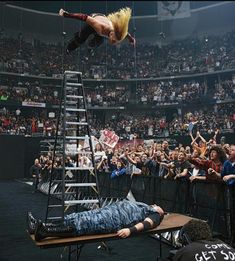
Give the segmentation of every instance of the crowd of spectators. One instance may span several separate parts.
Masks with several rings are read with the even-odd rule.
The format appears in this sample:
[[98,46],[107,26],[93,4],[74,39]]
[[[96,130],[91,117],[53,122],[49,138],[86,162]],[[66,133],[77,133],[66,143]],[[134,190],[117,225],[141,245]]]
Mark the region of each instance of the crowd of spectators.
[[235,129],[235,116],[234,111],[235,107],[234,104],[220,104],[212,107],[205,106],[197,110],[187,111],[182,115],[177,114],[179,113],[173,113],[173,120],[167,120],[165,114],[161,111],[157,111],[153,113],[149,112],[143,115],[134,114],[130,115],[122,114],[113,117],[105,123],[104,127],[112,130],[116,132],[121,138],[126,139],[130,139],[134,133],[140,138],[149,139],[157,137],[166,137],[170,135],[187,135],[190,128],[189,126],[193,125],[195,129],[200,129],[203,134],[211,134],[213,130],[218,129],[223,132],[229,132],[233,133]]
[[213,92],[211,89],[211,91],[213,94],[213,100],[217,101],[221,101],[231,99],[235,99],[235,85],[234,81],[229,80],[225,80],[215,84],[215,89]]
[[204,95],[205,97],[205,87],[204,83],[194,82],[196,81],[183,83],[180,81],[162,81],[158,83],[153,82],[148,84],[144,83],[137,85],[137,103],[148,104],[160,105],[169,104],[191,102],[197,102]]
[[[137,82],[137,84],[116,83],[111,85],[109,84],[97,84],[92,87],[90,86],[86,86],[85,93],[88,105],[92,107],[95,106],[123,106],[128,105],[132,96],[132,103],[147,105],[164,105],[194,103],[204,100],[213,102],[229,100],[235,98],[235,85],[234,80],[228,79],[223,79],[207,86],[204,81],[187,80],[173,80],[142,82]],[[43,84],[37,80],[15,80],[8,77],[1,77],[0,82],[0,101],[25,102],[34,102],[45,103],[48,105],[59,105],[61,85]]]
[[40,112],[35,110],[30,115],[26,116],[18,107],[16,110],[9,110],[4,107],[0,109],[0,134],[20,135],[31,136],[35,134],[38,134],[42,136],[55,136],[56,128],[56,118],[49,118],[45,111]]
[[[148,175],[161,177],[165,179],[171,179],[188,180],[192,181],[197,180],[222,181],[223,180],[230,185],[235,184],[235,175],[223,168],[223,164],[228,164],[229,159],[235,160],[235,147],[225,142],[224,138],[218,139],[219,130],[216,130],[210,140],[206,140],[198,130],[195,136],[190,131],[191,139],[191,146],[184,146],[180,144],[171,148],[167,140],[163,140],[163,142],[152,142],[147,145],[143,143],[135,146],[135,142],[112,149],[98,142],[95,146],[95,162],[98,172],[109,173],[111,178],[116,178],[122,175]],[[71,166],[90,167],[92,163],[90,158],[83,153],[82,149],[78,151],[78,155],[67,155],[65,166]],[[40,156],[41,165],[43,166],[51,164],[52,153],[50,152]],[[62,159],[57,156],[55,163],[55,167],[60,167],[62,163]]]
[[118,106],[116,105],[122,106],[126,105],[129,103],[130,93],[130,89],[126,87],[128,86],[122,86],[120,83],[116,85],[118,86],[113,87],[101,85],[99,85],[93,89],[94,88],[87,88],[85,91],[87,103],[88,106],[99,106],[103,107],[108,106]]
[[166,105],[176,104],[184,103],[182,104],[202,101],[207,102],[211,101],[214,102],[218,102],[228,100],[235,99],[235,81],[230,79],[223,79],[218,82],[216,79],[214,83],[207,84],[203,81],[190,80],[182,82],[181,80],[175,81],[167,80],[169,81],[152,82],[148,83],[142,82],[137,85],[136,97],[136,101],[141,104]]
[[[125,112],[112,114],[104,120],[99,117],[95,114],[89,114],[89,122],[92,135],[98,136],[101,130],[106,129],[113,130],[122,139],[132,140],[134,134],[141,139],[150,139],[158,137],[167,137],[170,135],[188,135],[189,131],[193,126],[194,130],[199,129],[203,135],[206,134],[211,134],[213,130],[217,129],[224,133],[228,132],[233,133],[235,129],[235,116],[234,111],[235,107],[234,103],[226,103],[224,104],[216,104],[212,106],[204,106],[199,109],[189,110],[184,111],[182,114],[176,111],[172,116],[171,119],[167,119],[166,115],[163,110],[155,111],[149,111],[145,113],[129,113]],[[34,109],[34,111],[28,116],[19,109],[15,110],[8,110],[5,108],[0,109],[0,133],[18,134],[27,135],[33,135],[38,134],[46,136],[54,136],[56,127],[56,119],[57,113],[51,119],[47,110],[45,109],[40,112]]]
[[[179,193],[185,200],[179,202],[184,211],[194,215],[198,211],[200,192],[196,191],[195,185],[199,182],[206,182],[203,188],[202,194],[206,201],[211,200],[217,205],[219,202],[218,196],[221,190],[223,183],[229,188],[229,192],[234,193],[235,177],[235,170],[234,166],[235,160],[235,145],[227,143],[224,137],[218,138],[219,130],[214,130],[210,139],[206,140],[197,128],[195,135],[191,130],[189,133],[191,137],[191,145],[187,146],[179,143],[171,147],[166,139],[153,141],[146,143],[137,143],[134,136],[132,142],[111,148],[101,143],[96,139],[96,143],[94,151],[95,169],[96,167],[98,178],[102,173],[102,182],[105,175],[106,179],[118,180],[119,185],[119,179],[123,176],[129,176],[131,181],[131,189],[138,192],[142,191],[146,192],[146,186],[150,190],[153,184],[155,193],[155,184],[160,184],[160,194],[164,190],[168,191],[174,188],[175,192],[171,200],[174,204],[173,208],[177,207],[176,206]],[[79,146],[75,154],[66,152],[65,161],[63,165],[63,158],[57,156],[53,162],[52,151],[42,153],[36,161],[40,161],[39,170],[39,176],[43,183],[48,181],[48,170],[53,169],[60,172],[57,168],[61,168],[64,164],[67,167],[81,167],[85,169],[93,166],[91,157],[84,153],[84,146]],[[66,180],[74,179],[75,174],[72,170],[66,172],[65,177]],[[230,210],[229,224],[233,225],[233,206]],[[125,185],[127,181],[123,179],[120,186]],[[233,194],[229,194],[228,201],[232,200]],[[143,179],[144,176],[155,177],[150,179]],[[129,198],[133,196],[130,189],[128,194]],[[133,176],[140,176],[140,179],[133,179]],[[232,231],[229,235],[233,235],[233,226],[232,227]],[[105,188],[105,183],[100,186]],[[160,183],[160,179],[165,181]]]
[[[0,101],[21,102],[28,102],[45,103],[48,105],[59,105],[60,96],[61,92],[61,88],[56,87],[52,85],[42,85],[37,81],[27,81],[23,82],[19,81],[11,81],[11,82],[3,80],[4,81],[0,81]],[[115,106],[119,105],[119,106],[128,104],[130,95],[130,90],[125,86],[118,84],[114,87],[101,85],[100,84],[93,88],[86,88],[85,93],[88,106]]]
[[218,36],[212,35],[202,39],[196,38],[191,38],[175,41],[169,44],[156,45],[144,43],[139,43],[137,38],[136,52],[132,46],[122,44],[121,46],[113,47],[108,45],[104,45],[95,50],[91,51],[85,46],[77,51],[83,54],[78,59],[76,50],[72,55],[63,57],[63,48],[61,43],[51,44],[42,42],[34,39],[31,43],[25,40],[23,34],[19,34],[18,39],[13,39],[6,35],[0,39],[0,70],[10,72],[25,74],[55,76],[62,73],[62,59],[65,70],[82,70],[84,78],[106,78],[110,79],[117,78],[121,79],[140,78],[148,78],[171,75],[188,74],[216,71],[228,69],[235,67],[235,62],[234,58],[235,52],[235,31]]
[[[235,83],[230,79],[226,79],[207,86],[202,80],[194,81],[170,80],[147,83],[137,81],[135,89],[119,83],[115,86],[104,86],[100,84],[93,88],[86,88],[86,97],[88,106],[123,106],[129,104],[130,100],[135,103],[145,105],[166,105],[192,103],[204,100],[218,102],[212,105],[206,104],[197,109],[189,108],[176,112],[170,120],[164,111],[158,111],[139,114],[135,113],[131,114],[126,112],[117,114],[103,120],[90,115],[89,121],[92,135],[99,137],[101,130],[106,129],[113,130],[123,140],[129,140],[134,141],[126,145],[118,146],[113,149],[106,147],[98,142],[95,146],[95,162],[98,173],[107,173],[113,179],[123,175],[147,175],[160,177],[166,179],[195,181],[200,180],[224,182],[230,185],[235,185],[235,146],[227,143],[224,139],[218,140],[218,135],[227,132],[234,133],[235,127],[234,103],[219,103],[235,98]],[[160,46],[137,42],[136,51],[132,47],[124,44],[116,47],[103,46],[96,50],[89,51],[86,46],[69,56],[65,55],[62,44],[50,44],[35,40],[30,43],[20,33],[17,40],[6,36],[0,38],[0,70],[14,73],[58,77],[62,72],[62,63],[65,70],[82,70],[84,78],[111,79],[154,78],[164,76],[191,74],[217,71],[235,68],[235,32],[231,32],[221,36],[211,36],[201,39],[184,39]],[[21,107],[13,110],[0,106],[0,134],[22,135],[31,136],[37,134],[54,137],[56,132],[56,114],[49,118],[47,109],[34,110],[26,114]],[[37,81],[6,80],[1,77],[0,88],[0,101],[21,102],[36,102],[54,105],[59,105],[59,88],[43,85]],[[172,135],[191,135],[191,146],[184,146],[180,144],[171,148],[167,141],[136,144],[136,139],[154,139],[160,137],[168,137]],[[82,152],[77,155],[67,155],[65,165],[70,166],[91,167],[91,158]],[[36,161],[38,165],[39,175],[43,175],[44,171],[52,168],[52,152],[42,155]],[[61,167],[64,159],[57,157],[54,163],[56,167]],[[203,136],[207,134],[212,138],[207,140]]]
[[0,100],[15,102],[32,102],[47,103],[51,105],[59,104],[59,97],[61,88],[56,87],[54,84],[43,84],[43,85],[37,80],[25,80],[21,78],[16,80],[16,79],[9,77],[1,77],[0,82]]
[[199,129],[204,134],[210,134],[216,129],[222,130],[224,132],[234,132],[235,128],[235,116],[234,111],[235,107],[234,104],[217,104],[212,107],[203,106],[202,108],[192,111],[185,112],[182,118],[177,115],[169,124],[168,126],[170,135],[183,135],[187,134],[190,123],[195,129]]

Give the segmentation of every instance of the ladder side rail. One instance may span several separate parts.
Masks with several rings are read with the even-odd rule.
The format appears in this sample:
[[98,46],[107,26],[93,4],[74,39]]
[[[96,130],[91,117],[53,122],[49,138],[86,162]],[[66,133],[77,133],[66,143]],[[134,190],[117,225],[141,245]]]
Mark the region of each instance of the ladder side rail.
[[[101,207],[100,193],[100,189],[98,181],[97,173],[95,164],[94,151],[93,145],[92,142],[90,128],[88,123],[87,126],[86,126],[89,139],[89,143],[92,154],[91,152],[92,165],[93,163],[95,177],[97,190],[98,192],[97,196],[98,196],[99,203],[99,207]],[[81,84],[81,88],[83,99],[83,103],[85,111],[85,117],[87,124],[88,122],[87,107],[85,94],[83,82],[81,75],[77,75],[80,76],[80,79],[79,79],[82,85]]]
[[65,204],[64,206],[65,198],[65,171],[66,149],[66,109],[67,105],[66,90],[66,86],[68,81],[66,72],[64,75],[64,85],[63,92],[64,96],[63,111],[63,124],[62,122],[63,130],[63,151],[62,168],[62,180],[61,184],[62,188],[61,193],[61,202],[62,206],[61,213],[62,218],[64,221],[64,212]]
[[60,96],[60,101],[58,114],[57,118],[56,131],[55,141],[53,151],[52,163],[52,167],[50,171],[49,172],[49,186],[48,190],[47,207],[46,211],[45,222],[46,222],[48,218],[49,207],[48,206],[50,205],[51,193],[52,179],[54,171],[55,156],[56,152],[58,136],[59,126],[61,118],[62,104],[63,98],[63,94],[65,79],[65,77],[63,77],[61,89]]
[[[82,171],[78,171],[80,170],[76,171],[75,170],[75,175],[76,183],[79,183],[79,179],[82,173]],[[76,187],[75,190],[75,200],[79,200],[80,195],[81,197],[80,191],[78,187]],[[82,126],[77,125],[76,130],[76,136],[79,137],[80,135]],[[76,107],[77,105],[77,109],[80,109],[81,99],[78,99],[77,102]],[[80,118],[80,113],[77,113],[76,116],[77,116],[76,118],[77,122],[80,122],[81,116]],[[78,154],[76,157],[76,166],[79,167],[79,165]],[[79,140],[76,140],[76,147],[79,148]],[[77,95],[80,96],[79,89],[79,87],[77,87]],[[78,210],[78,205],[76,205],[75,207],[76,209],[76,213]],[[77,78],[77,82],[80,83],[78,77]]]

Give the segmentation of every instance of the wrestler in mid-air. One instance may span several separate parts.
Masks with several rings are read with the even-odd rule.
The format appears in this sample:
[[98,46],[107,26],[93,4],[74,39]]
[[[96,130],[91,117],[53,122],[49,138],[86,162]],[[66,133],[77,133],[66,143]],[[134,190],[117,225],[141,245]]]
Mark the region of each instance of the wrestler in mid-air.
[[108,14],[107,16],[103,14],[97,13],[89,15],[81,13],[70,13],[60,8],[59,15],[67,18],[71,18],[80,20],[86,23],[82,29],[74,34],[74,38],[72,38],[68,44],[66,52],[69,53],[77,48],[87,40],[90,35],[94,36],[89,42],[88,44],[90,48],[98,47],[104,42],[104,38],[107,38],[110,44],[113,45],[122,42],[126,37],[134,47],[136,42],[134,37],[132,37],[128,31],[129,21],[131,17],[131,12],[132,12],[130,8],[126,7],[127,8],[123,8],[116,12]]

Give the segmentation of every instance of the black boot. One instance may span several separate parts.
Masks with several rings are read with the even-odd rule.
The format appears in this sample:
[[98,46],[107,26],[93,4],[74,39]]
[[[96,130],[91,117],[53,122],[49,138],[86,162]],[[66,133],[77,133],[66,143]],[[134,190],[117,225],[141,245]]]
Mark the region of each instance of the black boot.
[[60,237],[58,238],[71,237],[76,236],[76,233],[75,228],[68,226],[63,225],[54,227],[49,227],[45,224],[40,221],[39,220],[35,233],[35,239],[36,241],[40,241],[45,238],[50,237]]
[[[36,228],[38,224],[38,220],[35,218],[33,216],[31,212],[28,212],[27,215],[27,229],[30,234],[34,234],[36,230]],[[56,221],[53,221],[53,223],[46,223],[46,226],[51,228],[60,226],[64,223],[60,220]]]

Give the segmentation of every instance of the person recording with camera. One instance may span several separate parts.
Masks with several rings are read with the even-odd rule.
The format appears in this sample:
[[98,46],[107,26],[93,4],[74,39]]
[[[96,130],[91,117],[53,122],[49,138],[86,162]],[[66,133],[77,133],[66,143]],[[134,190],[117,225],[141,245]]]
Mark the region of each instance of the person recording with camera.
[[213,239],[211,230],[209,226],[205,221],[193,219],[183,226],[179,234],[179,240],[183,247],[179,249],[171,260],[176,261],[204,261],[211,260],[209,261],[217,260],[215,261],[231,260],[235,260],[235,249],[230,246],[222,241],[218,239]]

